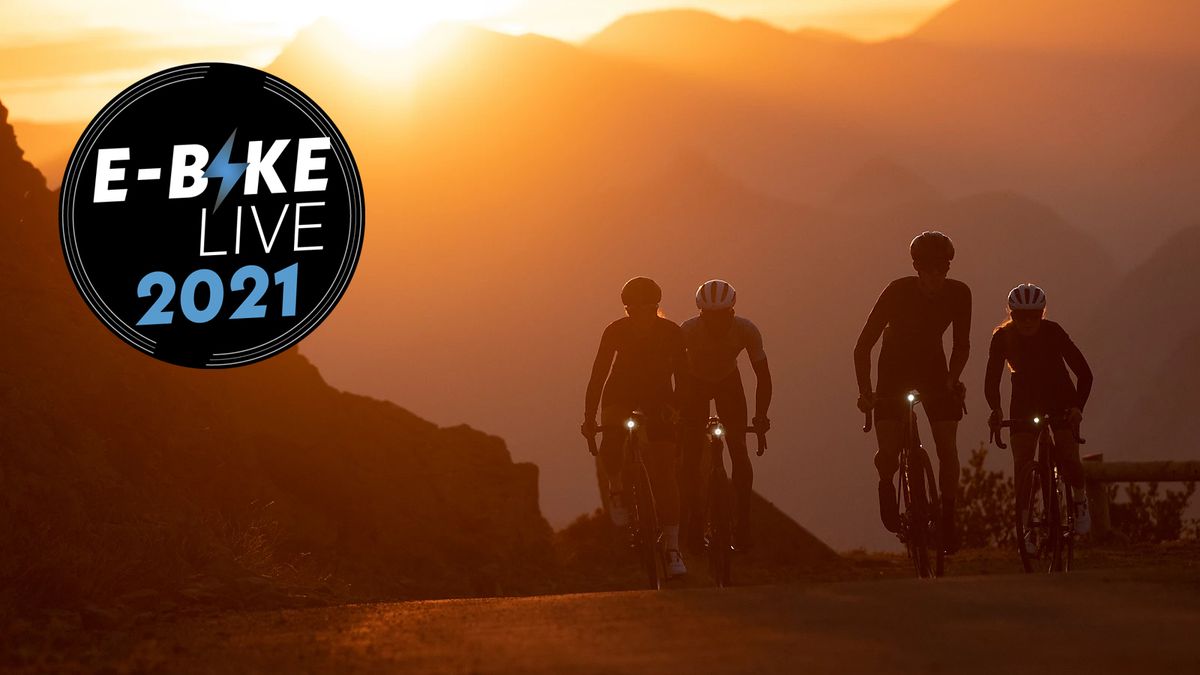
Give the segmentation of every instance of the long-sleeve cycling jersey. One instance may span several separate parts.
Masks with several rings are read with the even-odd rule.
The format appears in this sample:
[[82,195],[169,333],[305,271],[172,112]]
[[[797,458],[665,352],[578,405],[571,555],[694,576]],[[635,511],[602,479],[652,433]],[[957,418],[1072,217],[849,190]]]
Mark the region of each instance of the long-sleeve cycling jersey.
[[[1030,336],[1022,336],[1010,322],[993,332],[985,374],[984,393],[990,408],[995,410],[1001,407],[1000,385],[1004,363],[1008,362],[1012,375],[1012,391],[1009,416],[1056,412],[1075,407],[1082,409],[1089,397],[1093,382],[1093,375],[1083,355],[1060,325],[1052,321],[1042,320],[1037,332]],[[1075,373],[1079,384],[1073,384],[1067,366]]]

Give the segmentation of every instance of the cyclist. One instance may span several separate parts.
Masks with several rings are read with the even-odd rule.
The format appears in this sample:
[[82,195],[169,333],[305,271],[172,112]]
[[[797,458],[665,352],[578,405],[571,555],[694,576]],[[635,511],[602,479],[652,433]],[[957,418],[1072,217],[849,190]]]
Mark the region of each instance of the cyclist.
[[[903,443],[903,416],[908,412],[904,394],[915,389],[919,394],[933,433],[938,459],[943,511],[944,550],[950,554],[959,548],[954,512],[959,468],[956,440],[958,422],[962,419],[965,388],[960,379],[968,358],[972,297],[968,285],[946,277],[955,253],[951,239],[941,232],[925,231],[910,242],[912,264],[917,274],[892,281],[878,298],[858,338],[853,354],[859,391],[858,407],[864,412],[875,410],[878,451],[874,458],[879,477],[878,491],[881,521],[893,533],[900,527],[895,490],[892,479],[898,469],[899,452]],[[877,390],[873,393],[871,385],[871,351],[882,334],[883,342],[879,357]],[[947,366],[942,335],[951,325],[953,347]]]
[[732,482],[734,486],[734,515],[733,544],[735,549],[745,551],[752,545],[749,515],[753,477],[744,430],[747,422],[747,404],[737,360],[740,353],[745,349],[756,376],[756,413],[753,419],[754,426],[765,433],[769,428],[768,410],[772,395],[772,381],[760,331],[749,319],[735,315],[736,290],[726,281],[715,279],[701,285],[695,294],[699,315],[684,322],[681,326],[687,350],[689,384],[683,398],[684,433],[681,440],[683,448],[680,470],[680,486],[688,546],[702,547],[703,507],[701,493],[704,467],[700,467],[705,438],[704,431],[711,400],[715,403],[717,414],[730,432],[726,437],[732,464]]
[[[660,287],[651,279],[637,276],[626,283],[620,293],[627,315],[613,322],[604,330],[586,391],[583,432],[587,437],[595,434],[597,406],[601,407],[601,422],[605,427],[621,425],[632,410],[641,410],[647,417],[646,429],[640,430],[646,441],[644,456],[662,528],[668,571],[674,577],[687,572],[679,547],[679,499],[675,471],[676,446],[674,425],[678,416],[678,397],[682,374],[685,368],[683,339],[679,325],[659,315]],[[604,432],[599,453],[609,492],[609,513],[615,525],[622,527],[628,524],[630,507],[624,488],[624,433]]]
[[[1012,387],[1009,410],[1012,419],[1029,421],[1013,428],[1011,445],[1014,459],[1018,512],[1026,502],[1032,486],[1025,484],[1027,467],[1035,461],[1037,430],[1030,418],[1042,414],[1050,414],[1055,457],[1064,479],[1073,488],[1076,532],[1083,535],[1091,529],[1083,473],[1075,432],[1083,418],[1082,411],[1092,388],[1093,376],[1085,358],[1059,323],[1045,319],[1047,298],[1043,290],[1034,284],[1021,284],[1011,290],[1007,298],[1008,317],[993,333],[985,375],[984,393],[991,410],[989,425],[996,429],[1003,417],[1000,390],[1003,367],[1007,361],[1011,374]],[[1028,541],[1024,544],[1036,553],[1036,543]],[[1078,380],[1077,387],[1068,373],[1068,366]],[[1029,514],[1018,513],[1018,517],[1028,518]]]

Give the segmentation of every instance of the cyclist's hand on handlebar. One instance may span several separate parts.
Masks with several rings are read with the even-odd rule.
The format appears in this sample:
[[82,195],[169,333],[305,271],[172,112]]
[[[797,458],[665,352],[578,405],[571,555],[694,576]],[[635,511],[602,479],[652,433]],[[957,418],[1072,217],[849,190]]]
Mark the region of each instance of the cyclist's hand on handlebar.
[[990,429],[995,430],[999,428],[1003,418],[1003,412],[999,409],[992,410],[988,420],[988,425]]
[[1073,407],[1068,410],[1068,422],[1073,426],[1077,428],[1081,423],[1083,419],[1082,411],[1077,407]]
[[757,416],[752,419],[752,424],[758,433],[763,434],[770,430],[770,420],[765,416]]
[[876,405],[877,399],[874,393],[869,392],[860,394],[857,403],[857,405],[860,411],[866,413],[874,409]]
[[586,437],[594,437],[599,431],[599,426],[596,421],[594,415],[586,415],[580,429],[582,435]]

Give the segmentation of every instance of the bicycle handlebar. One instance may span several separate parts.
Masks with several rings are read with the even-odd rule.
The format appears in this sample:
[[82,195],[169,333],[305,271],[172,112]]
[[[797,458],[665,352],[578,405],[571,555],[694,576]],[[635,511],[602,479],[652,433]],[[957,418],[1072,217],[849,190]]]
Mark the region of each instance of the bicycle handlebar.
[[[1007,419],[994,426],[990,429],[989,441],[993,442],[1001,449],[1007,449],[1007,445],[1003,441],[1001,433],[1002,428],[1011,428],[1015,426],[1022,426],[1030,423],[1033,420],[1021,420]],[[1049,416],[1037,416],[1038,422],[1033,422],[1034,425],[1039,427],[1044,424],[1048,427],[1052,426],[1053,419]],[[1073,425],[1072,432],[1074,439],[1078,444],[1083,445],[1087,442],[1080,434],[1078,425]]]

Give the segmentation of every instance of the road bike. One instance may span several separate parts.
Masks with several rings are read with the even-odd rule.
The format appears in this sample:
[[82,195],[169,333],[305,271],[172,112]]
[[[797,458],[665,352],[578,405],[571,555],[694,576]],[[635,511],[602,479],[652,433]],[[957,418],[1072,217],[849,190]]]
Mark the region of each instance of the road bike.
[[[896,490],[899,519],[898,539],[906,546],[907,553],[919,578],[941,577],[944,573],[945,550],[940,537],[940,520],[941,509],[936,480],[929,457],[920,441],[915,409],[920,403],[919,393],[914,390],[904,395],[908,412],[899,456],[898,485]],[[864,433],[869,433],[873,426],[873,413],[869,409],[865,414]]]
[[630,507],[629,536],[630,547],[635,551],[650,589],[659,589],[662,581],[668,578],[665,556],[661,546],[661,533],[657,518],[656,504],[648,473],[643,457],[642,429],[646,428],[647,416],[639,410],[633,410],[621,425],[608,425],[585,429],[589,450],[594,457],[598,454],[594,432],[624,433],[623,458],[622,463],[626,494],[631,498],[626,503]]
[[717,416],[711,416],[706,425],[709,468],[706,495],[706,516],[704,540],[709,559],[709,571],[718,587],[729,587],[732,582],[732,568],[733,489],[726,470],[724,460],[725,438],[730,433],[755,433],[757,440],[757,453],[760,457],[767,448],[765,431],[752,426],[739,429],[725,427]]
[[[1065,482],[1058,467],[1051,427],[1058,418],[1040,413],[1027,420],[1003,420],[991,430],[991,439],[1001,449],[1007,448],[1000,434],[1004,427],[1036,431],[1036,459],[1024,472],[1024,480],[1016,483],[1028,486],[1029,494],[1023,499],[1018,495],[1018,507],[1016,515],[1016,532],[1017,546],[1024,571],[1029,574],[1038,569],[1049,573],[1070,571],[1073,565],[1075,542],[1075,521],[1073,493],[1071,486]],[[1079,445],[1087,443],[1079,436],[1078,428],[1072,428],[1071,432]]]

